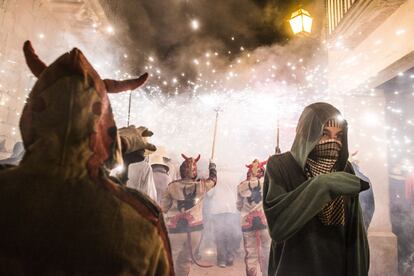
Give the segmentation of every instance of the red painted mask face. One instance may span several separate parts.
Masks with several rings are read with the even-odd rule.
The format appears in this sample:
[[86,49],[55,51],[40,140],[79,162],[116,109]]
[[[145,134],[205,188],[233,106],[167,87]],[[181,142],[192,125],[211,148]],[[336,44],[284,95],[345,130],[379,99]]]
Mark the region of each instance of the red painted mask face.
[[199,161],[200,157],[200,155],[199,154],[197,158],[188,157],[183,154],[182,153],[182,157],[186,160],[181,164],[180,169],[180,174],[182,179],[196,179],[197,175],[197,162]]
[[259,178],[263,177],[265,169],[264,166],[267,162],[267,161],[260,162],[258,159],[256,159],[250,164],[245,166],[248,168],[247,177],[247,179],[249,179],[253,177]]

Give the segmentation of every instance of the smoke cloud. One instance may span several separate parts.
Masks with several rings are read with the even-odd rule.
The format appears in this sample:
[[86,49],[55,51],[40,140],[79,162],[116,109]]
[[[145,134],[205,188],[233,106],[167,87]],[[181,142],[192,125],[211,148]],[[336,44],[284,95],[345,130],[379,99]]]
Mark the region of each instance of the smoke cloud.
[[[129,63],[132,74],[138,74],[144,70],[154,74],[149,83],[160,85],[164,91],[184,91],[183,87],[192,89],[202,73],[202,79],[207,78],[200,68],[205,63],[206,55],[211,57],[209,68],[217,72],[232,64],[246,52],[252,51],[260,47],[270,47],[276,44],[283,45],[289,43],[291,35],[287,21],[292,11],[298,7],[288,1],[272,0],[243,0],[213,1],[166,0],[144,1],[118,1],[100,0],[115,28],[117,38],[125,42],[130,53]],[[303,6],[310,7],[315,15],[322,15],[322,7],[315,1],[305,1]],[[316,30],[323,23],[316,20]],[[321,31],[316,31],[314,36],[319,37]]]

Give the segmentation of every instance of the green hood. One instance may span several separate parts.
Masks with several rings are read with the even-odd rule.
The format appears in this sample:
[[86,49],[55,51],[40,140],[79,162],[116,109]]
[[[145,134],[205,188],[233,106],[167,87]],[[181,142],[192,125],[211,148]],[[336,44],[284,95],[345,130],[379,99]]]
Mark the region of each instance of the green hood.
[[[306,161],[310,153],[318,143],[323,132],[323,127],[328,120],[342,116],[338,109],[327,103],[320,102],[318,103],[314,103],[306,107],[300,116],[296,131],[296,135],[291,150],[292,155],[301,168],[304,169]],[[349,154],[348,150],[347,127],[347,122],[344,123],[342,147],[336,169],[342,171],[345,167]]]

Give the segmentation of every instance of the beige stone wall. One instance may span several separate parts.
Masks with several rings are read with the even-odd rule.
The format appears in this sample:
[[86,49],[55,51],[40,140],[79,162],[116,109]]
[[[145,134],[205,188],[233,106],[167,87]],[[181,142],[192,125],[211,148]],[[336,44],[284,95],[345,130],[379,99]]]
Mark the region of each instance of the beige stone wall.
[[375,200],[375,211],[368,232],[368,237],[370,249],[370,276],[393,276],[398,275],[397,237],[392,232],[390,216],[389,179],[388,175],[387,138],[385,126],[385,119],[384,112],[386,104],[383,91],[377,91],[376,96],[362,95],[351,97],[344,97],[341,109],[349,124],[349,147],[350,153],[359,152],[352,159],[358,162],[359,168],[365,175],[369,177],[371,182]]
[[[383,71],[390,67],[396,62],[414,51],[414,26],[412,17],[414,9],[414,0],[407,0],[390,15],[376,22],[364,22],[359,26],[361,30],[367,28],[366,24],[375,24],[371,27],[375,29],[369,35],[361,37],[362,33],[358,36],[358,28],[353,28],[353,39],[359,42],[355,46],[353,41],[348,41],[344,38],[352,34],[344,33],[337,34],[330,42],[329,57],[329,81],[332,89],[339,90],[346,92],[361,87],[372,88],[380,84],[375,78]],[[381,6],[373,6],[372,9],[376,9],[379,17],[381,14]],[[406,64],[406,68],[401,68],[403,71],[414,65],[414,62],[411,57],[411,64]],[[384,10],[388,9],[383,0]],[[389,79],[383,79],[382,83]]]
[[[330,39],[328,52],[329,74],[328,78],[331,91],[342,92],[344,102],[343,110],[346,118],[351,118],[349,136],[351,152],[359,150],[357,158],[360,162],[360,169],[371,179],[375,201],[375,212],[368,233],[371,255],[371,266],[369,275],[376,276],[391,275],[398,275],[397,264],[397,238],[392,232],[390,217],[389,180],[387,164],[387,140],[385,124],[385,112],[386,104],[383,90],[373,89],[414,65],[413,53],[414,49],[414,27],[412,19],[414,8],[414,0],[400,1],[370,1],[377,4],[366,7],[376,10],[368,10],[360,11],[360,15],[367,14],[373,18],[370,22],[361,16],[349,21],[347,28]],[[399,5],[390,6],[393,2]],[[368,29],[368,33],[363,32]]]

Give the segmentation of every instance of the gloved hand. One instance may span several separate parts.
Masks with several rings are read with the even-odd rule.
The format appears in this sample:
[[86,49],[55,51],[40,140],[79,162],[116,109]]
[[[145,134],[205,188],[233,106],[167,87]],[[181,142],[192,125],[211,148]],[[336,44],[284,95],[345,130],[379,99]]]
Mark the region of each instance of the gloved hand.
[[216,169],[216,165],[214,161],[215,160],[210,159],[209,162],[209,170],[212,169]]
[[133,125],[119,129],[119,133],[121,140],[122,147],[122,151],[124,154],[129,153],[136,151],[143,150],[155,151],[156,149],[155,145],[152,144],[147,141],[147,137],[150,137],[154,134],[148,128],[141,126],[137,128]]
[[209,179],[213,180],[215,183],[217,180],[217,176],[216,165],[213,161],[213,160],[210,159],[209,162]]

